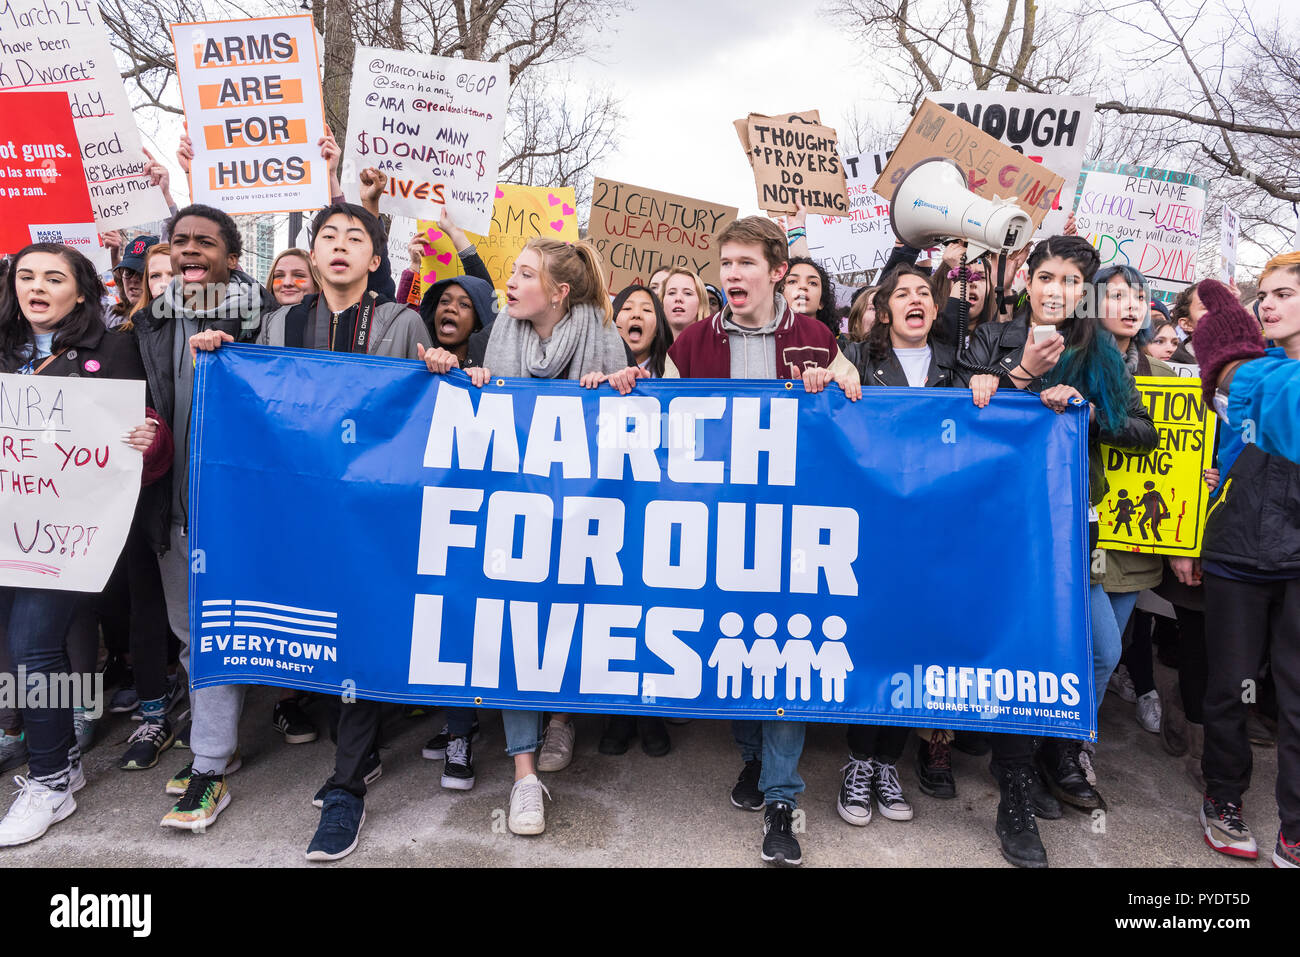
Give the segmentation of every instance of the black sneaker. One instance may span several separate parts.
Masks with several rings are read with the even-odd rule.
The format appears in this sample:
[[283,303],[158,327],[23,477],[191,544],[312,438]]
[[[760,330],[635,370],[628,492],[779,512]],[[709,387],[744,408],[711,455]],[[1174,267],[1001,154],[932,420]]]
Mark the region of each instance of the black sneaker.
[[306,852],[306,859],[313,861],[333,861],[347,856],[355,849],[359,839],[359,833],[365,819],[364,800],[342,789],[334,788],[324,798],[320,824]]
[[949,743],[936,736],[928,742],[919,739],[916,757],[915,766],[920,790],[926,795],[940,799],[952,799],[956,797],[955,780],[953,776],[951,762],[951,748]]
[[[426,743],[422,750],[422,755],[425,759],[434,760],[444,760],[447,746],[450,736],[449,725],[444,723],[442,729]],[[480,733],[480,726],[476,717],[471,726],[470,735],[471,740],[478,737]]]
[[1034,775],[1031,767],[1026,764],[999,768],[998,773],[1001,795],[997,812],[996,833],[1001,843],[1002,854],[1007,861],[1019,867],[1044,868],[1048,866],[1047,855],[1038,832],[1030,794]]
[[1060,801],[1082,810],[1104,809],[1106,805],[1099,792],[1089,783],[1078,759],[1082,744],[1079,740],[1044,738],[1040,744],[1036,758],[1037,766],[1051,794]]
[[443,788],[462,790],[471,790],[475,782],[475,775],[472,759],[472,745],[469,737],[451,737],[447,743],[445,763],[440,782]]
[[169,723],[165,716],[159,720],[143,722],[128,739],[128,748],[118,765],[121,770],[142,770],[154,767],[157,763],[161,754],[173,745],[174,737]]
[[764,812],[764,839],[762,844],[761,857],[763,861],[780,866],[799,866],[802,861],[800,845],[793,835],[793,808],[785,802],[775,802],[766,806]]
[[850,756],[850,760],[842,769],[842,781],[837,800],[837,812],[845,822],[855,826],[866,826],[872,820],[872,785],[873,765],[870,760],[861,760]]
[[765,796],[758,786],[761,773],[761,759],[754,759],[746,763],[730,795],[731,803],[738,808],[751,811],[763,810],[765,806]]
[[120,654],[112,653],[107,658],[101,673],[103,678],[103,685],[105,690],[134,686],[133,671],[131,664]]
[[[382,765],[378,751],[372,751],[363,765],[363,781],[367,786],[382,776]],[[316,792],[311,801],[312,805],[318,808],[322,808],[324,799],[333,787],[328,782]]]
[[315,726],[302,707],[298,697],[278,701],[273,709],[272,722],[274,729],[282,734],[288,744],[302,744],[314,742],[318,736]]
[[655,716],[643,716],[636,719],[637,734],[640,738],[642,751],[650,757],[661,757],[667,755],[671,748],[671,741],[665,724],[662,718]]
[[621,755],[627,752],[630,741],[636,731],[636,720],[633,716],[623,715],[610,715],[608,719],[604,730],[598,742],[598,753],[606,755]]

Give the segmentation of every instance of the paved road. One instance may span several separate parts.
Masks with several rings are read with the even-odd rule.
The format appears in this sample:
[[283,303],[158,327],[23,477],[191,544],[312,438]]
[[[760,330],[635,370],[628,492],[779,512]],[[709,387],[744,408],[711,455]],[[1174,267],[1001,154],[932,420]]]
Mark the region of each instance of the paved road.
[[[422,760],[419,747],[441,724],[441,717],[396,722],[383,753],[384,773],[367,797],[367,820],[357,852],[336,866],[650,866],[673,865],[760,866],[761,815],[735,810],[726,798],[740,765],[726,722],[700,721],[672,729],[674,749],[666,758],[650,759],[637,749],[615,759],[595,752],[603,718],[579,716],[577,754],[570,769],[543,777],[552,794],[545,835],[526,839],[502,832],[512,774],[499,717],[488,711],[476,750],[477,784],[471,792],[443,791],[437,782],[442,763]],[[250,693],[242,727],[245,767],[230,778],[234,800],[208,834],[159,829],[158,822],[170,805],[162,784],[189,759],[189,751],[171,750],[154,770],[127,773],[114,767],[135,724],[123,716],[108,716],[98,746],[85,758],[89,786],[77,796],[78,811],[33,845],[0,851],[0,862],[8,866],[78,865],[152,867],[253,865],[310,866],[303,856],[319,817],[308,801],[333,766],[327,735],[310,745],[287,746],[269,725],[276,691],[262,688]],[[1040,824],[1051,863],[1058,866],[1251,867],[1212,852],[1203,844],[1197,820],[1199,795],[1178,761],[1164,754],[1157,738],[1137,726],[1130,706],[1108,694],[1102,713],[1102,734],[1096,764],[1110,809],[1101,834],[1087,815],[1067,810],[1065,818]],[[904,788],[917,810],[911,823],[877,819],[863,829],[842,823],[833,805],[846,752],[841,728],[810,724],[804,759],[806,831],[801,837],[806,866],[1005,866],[992,830],[997,796],[984,759],[953,753],[959,798],[941,802],[919,794],[908,754],[900,767]],[[1247,817],[1261,846],[1260,866],[1267,866],[1277,829],[1274,749],[1255,748],[1255,785],[1246,799]]]

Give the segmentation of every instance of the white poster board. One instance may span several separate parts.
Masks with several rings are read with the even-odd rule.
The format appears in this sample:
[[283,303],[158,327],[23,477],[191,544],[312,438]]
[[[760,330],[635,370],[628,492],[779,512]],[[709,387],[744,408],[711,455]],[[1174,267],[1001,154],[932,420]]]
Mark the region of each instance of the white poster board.
[[1179,291],[1196,281],[1196,270],[1207,190],[1207,182],[1193,174],[1144,166],[1113,163],[1087,163],[1078,193],[1076,219],[1078,234],[1087,238],[1098,251],[1102,265],[1120,264],[1133,266],[1145,275],[1153,290],[1153,297],[1171,303]]
[[1239,217],[1235,211],[1225,203],[1222,207],[1220,226],[1220,244],[1219,248],[1220,266],[1220,278],[1226,284],[1235,280],[1238,238],[1240,229]]
[[[126,541],[140,490],[143,456],[122,441],[122,435],[145,420],[145,385],[143,381],[0,374],[0,585],[86,592],[102,591]],[[64,355],[54,362],[77,361]]]
[[194,152],[191,176],[192,201],[212,206],[232,215],[292,212],[322,208],[329,202],[329,170],[318,145],[325,132],[317,39],[311,15],[238,20],[180,23],[171,25],[181,95]]
[[807,238],[810,256],[832,276],[879,269],[885,265],[894,247],[895,237],[891,223],[889,202],[870,188],[888,161],[888,153],[864,153],[844,159],[849,205],[848,214],[840,218],[810,213],[806,219]]
[[170,214],[161,192],[143,173],[147,160],[96,0],[0,0],[0,92],[25,90],[66,91],[70,102],[96,224],[101,232],[166,218]]
[[1062,233],[1068,213],[1070,196],[1079,180],[1093,120],[1095,101],[1092,97],[983,90],[953,90],[928,93],[927,98],[952,112],[999,141],[1019,151],[1065,179],[1059,206],[1048,212],[1034,236],[1038,238]]
[[380,211],[436,221],[445,205],[458,227],[483,236],[490,232],[509,94],[509,66],[504,62],[492,63],[359,46],[354,59],[345,161],[341,181],[349,198],[359,198],[359,171],[372,166],[388,174],[388,186],[380,201]]

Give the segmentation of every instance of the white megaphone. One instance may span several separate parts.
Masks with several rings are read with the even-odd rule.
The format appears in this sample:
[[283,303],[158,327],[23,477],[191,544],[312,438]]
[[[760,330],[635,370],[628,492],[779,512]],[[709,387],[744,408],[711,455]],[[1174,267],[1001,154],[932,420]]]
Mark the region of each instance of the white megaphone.
[[968,245],[968,259],[972,259],[986,251],[1008,253],[1024,245],[1033,231],[1032,219],[1015,204],[1014,198],[987,200],[968,190],[965,171],[954,161],[944,157],[919,162],[907,172],[898,186],[891,203],[891,224],[897,236],[908,246],[924,248],[942,240],[965,239]]

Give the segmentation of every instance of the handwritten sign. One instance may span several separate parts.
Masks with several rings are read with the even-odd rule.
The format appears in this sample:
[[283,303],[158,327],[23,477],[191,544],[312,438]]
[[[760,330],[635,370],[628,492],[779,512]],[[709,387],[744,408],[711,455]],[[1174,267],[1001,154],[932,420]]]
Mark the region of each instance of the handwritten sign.
[[144,381],[2,374],[0,378],[0,585],[86,592],[102,591],[126,540],[140,488],[142,455],[123,444],[121,436],[143,420],[145,407]]
[[1207,184],[1195,174],[1117,163],[1086,163],[1077,198],[1076,221],[1079,234],[1088,238],[1100,255],[1102,264],[1127,264],[1145,274],[1153,290],[1153,297],[1171,303],[1181,289],[1195,281]]
[[380,210],[436,220],[440,207],[445,205],[461,228],[480,234],[489,233],[509,94],[508,65],[358,46],[351,85],[350,117],[343,182],[350,195],[356,195],[359,170],[372,165],[389,176],[387,191],[380,199]]
[[1222,207],[1222,211],[1220,223],[1220,245],[1219,249],[1220,265],[1220,278],[1225,284],[1235,281],[1238,239],[1240,230],[1238,214],[1225,203]]
[[793,214],[798,203],[809,211],[832,215],[846,215],[848,208],[845,174],[838,152],[838,135],[834,129],[809,122],[797,115],[773,117],[750,113],[746,121],[746,134],[743,138],[754,174],[759,207],[769,212]]
[[1138,376],[1135,381],[1160,436],[1160,446],[1148,453],[1134,452],[1102,446],[1109,489],[1099,509],[1099,547],[1153,554],[1198,556],[1210,493],[1203,480],[1203,470],[1212,466],[1217,418],[1204,401],[1199,379]]
[[[1067,194],[1079,182],[1094,115],[1095,100],[1089,97],[1013,92],[1002,90],[951,90],[928,94],[928,98],[997,140],[1063,177]],[[1045,216],[1035,238],[1062,234],[1069,210],[1061,205],[1059,201]]]
[[1065,181],[1062,177],[985,133],[937,104],[924,100],[873,187],[877,193],[891,200],[904,176],[917,164],[935,158],[951,158],[966,172],[969,190],[987,199],[1015,197],[1017,205],[1030,216],[1035,228],[1041,224],[1049,211],[1056,207]]
[[809,255],[832,275],[845,275],[882,268],[889,258],[895,239],[890,221],[888,200],[873,191],[871,185],[887,163],[889,154],[868,152],[844,159],[849,205],[847,215],[837,217],[809,214],[806,221]]
[[90,195],[94,220],[101,230],[124,228],[169,216],[160,188],[151,185],[143,171],[147,161],[96,0],[0,0],[0,92],[29,89],[67,93]]
[[4,202],[5,215],[0,218],[0,250],[13,253],[34,241],[60,242],[64,225],[88,224],[92,221],[91,205],[67,93],[57,92],[13,92],[0,94],[0,196]]
[[602,256],[610,288],[616,291],[632,283],[647,284],[655,271],[662,267],[681,267],[696,272],[708,283],[719,284],[717,235],[739,215],[736,208],[596,177],[593,184],[593,198],[588,234]]
[[326,205],[329,198],[328,169],[317,144],[325,132],[316,35],[310,15],[175,24],[171,27],[182,99],[195,153],[190,181],[194,202],[211,205],[232,215],[306,210]]

